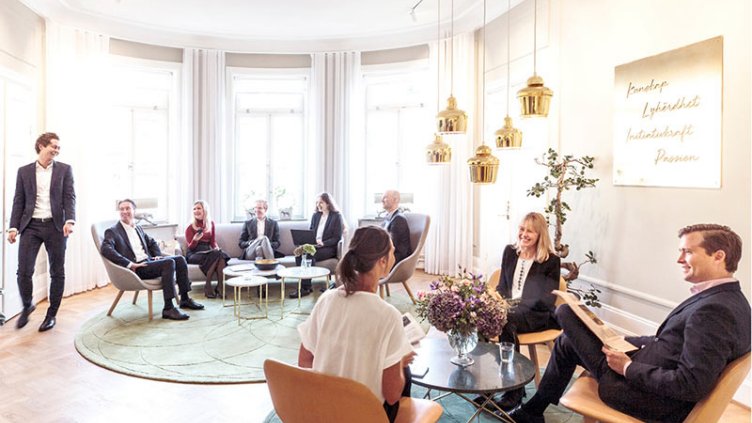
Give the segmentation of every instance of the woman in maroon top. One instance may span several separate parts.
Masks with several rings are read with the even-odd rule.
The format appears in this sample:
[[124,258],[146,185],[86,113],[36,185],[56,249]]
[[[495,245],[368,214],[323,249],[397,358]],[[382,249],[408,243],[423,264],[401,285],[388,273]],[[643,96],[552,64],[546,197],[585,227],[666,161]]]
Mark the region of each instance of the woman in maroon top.
[[[204,290],[206,298],[216,298],[221,291],[224,282],[223,271],[230,257],[217,246],[215,235],[215,223],[210,219],[208,204],[202,200],[197,200],[193,206],[193,222],[186,227],[185,238],[188,243],[186,259],[189,264],[198,264],[203,273],[207,276]],[[211,282],[216,274],[217,286],[213,291]]]

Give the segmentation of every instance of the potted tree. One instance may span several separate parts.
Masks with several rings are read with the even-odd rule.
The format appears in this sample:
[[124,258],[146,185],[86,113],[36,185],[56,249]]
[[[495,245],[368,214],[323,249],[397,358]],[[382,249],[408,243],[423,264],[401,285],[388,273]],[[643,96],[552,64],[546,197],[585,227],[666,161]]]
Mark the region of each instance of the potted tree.
[[585,264],[597,262],[595,255],[591,250],[585,254],[585,260],[580,263],[575,261],[567,262],[562,261],[569,255],[569,245],[562,243],[563,225],[566,221],[567,212],[571,211],[570,207],[562,198],[563,193],[573,188],[577,191],[588,188],[593,188],[599,179],[587,177],[586,172],[594,168],[594,157],[590,156],[576,157],[572,155],[560,155],[554,150],[550,148],[540,159],[536,159],[536,163],[548,168],[548,174],[544,176],[543,181],[535,183],[527,192],[528,196],[542,197],[549,189],[554,190],[554,195],[544,210],[550,225],[550,219],[552,215],[555,219],[554,250],[562,260],[561,267],[568,272],[562,276],[567,282],[568,290],[580,296],[585,303],[590,306],[599,307],[598,295],[601,291],[591,285],[590,289],[583,289],[572,287],[570,283],[578,277],[580,267]]

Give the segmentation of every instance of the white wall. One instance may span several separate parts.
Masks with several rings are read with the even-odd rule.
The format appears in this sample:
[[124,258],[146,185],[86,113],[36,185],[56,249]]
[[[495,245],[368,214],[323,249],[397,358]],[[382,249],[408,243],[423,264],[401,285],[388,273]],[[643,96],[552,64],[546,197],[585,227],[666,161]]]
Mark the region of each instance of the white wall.
[[[601,179],[596,188],[565,196],[573,210],[564,228],[564,239],[571,244],[570,258],[580,260],[589,249],[596,252],[600,263],[582,268],[581,279],[595,283],[603,290],[601,298],[606,305],[600,313],[608,321],[627,332],[652,333],[673,307],[689,296],[689,284],[683,281],[677,263],[677,229],[692,223],[722,223],[735,229],[743,239],[745,251],[736,276],[749,300],[752,256],[750,181],[750,90],[751,10],[749,0],[723,0],[715,2],[700,0],[577,0],[552,0],[550,19],[552,65],[545,74],[547,85],[555,91],[549,126],[553,129],[553,143],[561,153],[596,156],[595,176]],[[612,182],[613,142],[612,132],[614,67],[622,64],[718,36],[724,37],[722,145],[722,187],[718,189],[688,189],[614,186]],[[749,405],[749,379],[736,398]],[[480,200],[485,204],[502,209],[506,205],[485,197]],[[506,41],[506,33],[500,34],[498,25],[493,26],[498,40]],[[496,56],[492,66],[506,59]]]

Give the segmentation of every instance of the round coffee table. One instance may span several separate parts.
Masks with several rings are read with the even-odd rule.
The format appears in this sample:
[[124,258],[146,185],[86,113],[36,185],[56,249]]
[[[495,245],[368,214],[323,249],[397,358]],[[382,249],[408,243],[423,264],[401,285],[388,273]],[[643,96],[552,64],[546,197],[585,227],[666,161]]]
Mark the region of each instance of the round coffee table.
[[[448,340],[439,338],[423,338],[416,349],[417,354],[411,368],[417,370],[428,369],[424,375],[413,375],[412,383],[429,389],[425,397],[430,398],[431,390],[437,390],[445,392],[433,399],[439,399],[452,394],[456,395],[472,404],[478,410],[468,419],[468,423],[484,410],[492,413],[500,410],[491,399],[494,394],[523,387],[532,380],[535,374],[534,364],[522,354],[515,353],[511,363],[501,363],[498,344],[479,342],[477,346],[470,354],[475,362],[468,367],[460,367],[450,362],[450,358],[456,354],[448,344]],[[480,395],[485,399],[480,407],[465,394]],[[511,421],[503,411],[501,416],[491,414],[503,421]]]
[[[225,285],[233,287],[234,291],[233,302],[233,313],[238,319],[238,323],[240,326],[240,320],[245,319],[247,320],[268,318],[268,295],[269,291],[267,278],[262,276],[248,275],[243,275],[245,276],[229,278],[225,280]],[[264,314],[258,315],[249,315],[243,316],[240,312],[240,306],[245,305],[254,305]],[[259,297],[258,304],[251,301],[251,288],[258,288],[259,292]],[[241,303],[242,297],[242,292],[243,288],[248,288],[249,303]]]
[[[226,280],[233,278],[252,276],[260,276],[266,278],[277,276],[277,272],[285,268],[282,264],[278,265],[275,269],[269,270],[260,270],[256,268],[254,264],[250,263],[245,264],[240,264],[226,267],[222,270]],[[224,307],[234,306],[234,304],[225,304],[226,294],[226,288],[223,286],[222,295],[222,303]],[[268,295],[268,285],[267,288],[267,297]]]
[[285,279],[297,279],[298,283],[298,307],[301,303],[301,283],[302,279],[310,279],[327,276],[327,282],[329,282],[330,270],[322,267],[317,267],[289,267],[278,271],[277,275],[281,280],[282,303],[284,303],[284,297],[285,291],[284,287],[285,283]]

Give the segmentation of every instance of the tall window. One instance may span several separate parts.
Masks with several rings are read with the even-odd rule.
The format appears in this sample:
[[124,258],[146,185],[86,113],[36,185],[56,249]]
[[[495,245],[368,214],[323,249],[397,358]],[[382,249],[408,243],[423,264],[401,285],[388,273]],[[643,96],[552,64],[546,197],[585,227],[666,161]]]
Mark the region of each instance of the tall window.
[[364,72],[366,112],[365,187],[364,209],[367,215],[376,214],[381,209],[379,194],[388,189],[397,189],[404,194],[413,194],[413,202],[406,202],[410,196],[404,195],[403,205],[414,209],[421,201],[420,194],[420,184],[424,183],[426,170],[425,157],[425,147],[433,141],[431,112],[427,106],[435,92],[430,90],[431,80],[427,64],[420,66],[412,65],[386,71]]
[[111,131],[107,134],[108,142],[103,143],[106,157],[107,169],[115,183],[108,190],[107,196],[114,198],[156,199],[156,207],[141,211],[152,213],[155,220],[168,221],[174,210],[174,191],[176,162],[170,159],[178,156],[170,148],[174,146],[177,133],[177,106],[179,70],[176,65],[173,69],[157,66],[150,66],[141,62],[115,64],[111,75],[112,99],[112,110],[110,116]]
[[276,218],[301,218],[303,212],[306,138],[305,119],[309,78],[308,71],[258,73],[248,70],[233,69],[231,75],[232,109],[233,113],[232,134],[233,150],[234,220],[243,220],[257,198],[265,198],[269,203],[269,214]]

